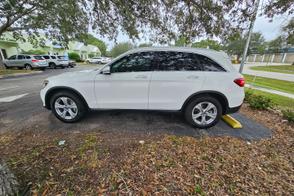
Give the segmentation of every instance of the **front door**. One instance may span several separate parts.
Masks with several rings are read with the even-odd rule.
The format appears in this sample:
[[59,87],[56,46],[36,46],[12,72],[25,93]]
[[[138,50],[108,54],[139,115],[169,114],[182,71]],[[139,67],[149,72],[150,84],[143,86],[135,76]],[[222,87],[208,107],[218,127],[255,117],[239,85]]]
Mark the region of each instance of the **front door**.
[[110,65],[110,74],[105,74],[101,73],[96,76],[95,83],[95,91],[97,102],[98,108],[117,109],[148,109],[148,92],[150,80],[152,74],[153,60],[153,53],[149,52],[142,52],[140,53],[130,54],[121,58]]

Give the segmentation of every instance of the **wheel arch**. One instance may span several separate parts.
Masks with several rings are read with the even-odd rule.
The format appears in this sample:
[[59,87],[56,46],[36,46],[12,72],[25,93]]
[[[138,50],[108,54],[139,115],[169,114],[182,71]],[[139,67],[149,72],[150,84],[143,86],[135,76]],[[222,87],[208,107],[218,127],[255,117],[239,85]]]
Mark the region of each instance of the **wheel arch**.
[[50,89],[46,92],[45,99],[45,106],[47,109],[51,109],[50,102],[51,97],[55,94],[61,91],[66,91],[72,93],[73,93],[79,97],[88,109],[89,107],[86,101],[80,92],[79,93],[76,89],[69,87],[64,86],[60,86],[58,87],[54,87]]
[[194,99],[199,97],[208,96],[212,97],[218,100],[222,106],[223,112],[224,115],[227,111],[228,107],[229,106],[227,97],[223,94],[219,92],[215,91],[211,91],[207,90],[209,91],[202,91],[195,93],[191,95],[187,98],[182,106],[181,111],[185,110],[186,106]]

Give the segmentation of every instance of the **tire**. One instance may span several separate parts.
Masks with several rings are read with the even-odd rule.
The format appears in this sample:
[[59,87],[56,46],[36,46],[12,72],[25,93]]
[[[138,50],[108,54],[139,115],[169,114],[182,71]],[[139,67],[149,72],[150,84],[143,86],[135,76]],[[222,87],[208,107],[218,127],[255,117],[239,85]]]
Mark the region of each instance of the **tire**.
[[[204,97],[200,97],[196,98],[189,102],[185,109],[184,114],[186,119],[188,123],[197,128],[205,129],[213,126],[218,123],[222,115],[222,110],[223,112],[222,106],[218,100],[212,97],[206,96]],[[205,111],[206,110],[208,106],[212,107],[209,110]],[[194,120],[193,117],[193,113],[194,115]]]
[[56,64],[54,63],[49,63],[49,67],[53,69],[56,69]]
[[[60,91],[55,94],[51,97],[50,102],[51,109],[53,113],[57,118],[63,122],[70,123],[76,122],[80,120],[80,119],[84,117],[87,111],[87,107],[81,98],[74,93],[73,93],[66,91]],[[66,107],[63,101],[66,101],[68,105],[65,112],[64,111],[60,106],[58,110],[58,107],[55,107],[55,104],[58,103],[63,107]],[[63,114],[65,115],[63,118]]]
[[4,66],[5,69],[9,69],[11,67],[8,67],[5,63]]
[[32,66],[28,64],[26,64],[25,66],[24,64],[24,69],[28,70],[32,70]]

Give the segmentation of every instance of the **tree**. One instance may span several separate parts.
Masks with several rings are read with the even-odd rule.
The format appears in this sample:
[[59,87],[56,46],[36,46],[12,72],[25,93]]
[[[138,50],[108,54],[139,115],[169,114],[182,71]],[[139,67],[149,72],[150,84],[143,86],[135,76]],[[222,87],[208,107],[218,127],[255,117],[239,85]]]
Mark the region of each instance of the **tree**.
[[21,52],[24,54],[37,55],[47,54],[48,53],[42,50],[27,50],[29,51],[25,51]]
[[140,43],[138,47],[140,48],[141,47],[151,47],[152,45],[152,43],[142,43],[141,44]]
[[47,38],[54,39],[61,41],[68,42],[71,38],[76,37],[83,33],[87,33],[89,19],[84,10],[83,12],[82,6],[79,1],[71,0],[40,0],[2,0],[0,3],[0,37],[6,32],[11,32],[15,39],[24,39],[22,35],[25,30],[29,36],[27,40],[31,41],[37,37],[42,29],[44,31]]
[[123,53],[128,51],[129,50],[133,48],[133,45],[130,43],[126,42],[124,43],[120,43],[114,46],[110,52],[112,57],[116,57]]
[[229,35],[228,37],[223,44],[224,44],[225,48],[225,49],[229,54],[233,55],[237,55],[237,60],[238,62],[241,56],[242,55],[246,40],[243,38],[241,33],[240,32],[236,32],[234,33]]
[[287,44],[294,45],[294,17],[292,17],[290,21],[289,21],[287,25],[286,25],[282,28]]
[[265,39],[261,33],[259,32],[254,32],[256,33],[252,33],[251,37],[250,46],[248,53],[249,54],[256,53],[263,54],[265,52],[266,46]]
[[81,60],[80,57],[80,55],[78,53],[72,52],[68,54],[69,59],[74,60],[78,62]]
[[[173,40],[181,35],[187,39],[187,43],[191,43],[196,37],[223,37],[230,33],[236,29],[243,29],[247,25],[254,8],[253,4],[256,0],[223,0],[215,1],[209,0],[205,1],[201,0],[184,0],[179,2],[178,0],[155,0],[151,1],[145,0],[130,1],[120,0],[16,0],[2,0],[0,3],[0,36],[7,32],[12,32],[15,38],[20,39],[23,31],[26,31],[31,38],[35,38],[39,32],[43,32],[51,39],[66,43],[71,39],[78,39],[90,29],[95,33],[112,39],[117,38],[118,32],[123,31],[132,39],[137,39],[142,34],[150,33],[154,40],[162,42],[167,42]],[[263,14],[272,17],[276,14],[286,13],[293,14],[293,0],[278,0],[276,1],[270,1],[265,5]]]
[[199,48],[208,48],[213,49],[218,51],[222,49],[222,45],[218,42],[214,40],[206,39],[207,40],[202,40],[199,42],[194,42],[192,45],[192,47]]
[[81,36],[81,40],[79,40],[87,44],[93,45],[98,47],[102,55],[104,56],[106,55],[106,51],[107,47],[105,43],[101,40],[97,38],[90,34],[86,34],[86,35]]

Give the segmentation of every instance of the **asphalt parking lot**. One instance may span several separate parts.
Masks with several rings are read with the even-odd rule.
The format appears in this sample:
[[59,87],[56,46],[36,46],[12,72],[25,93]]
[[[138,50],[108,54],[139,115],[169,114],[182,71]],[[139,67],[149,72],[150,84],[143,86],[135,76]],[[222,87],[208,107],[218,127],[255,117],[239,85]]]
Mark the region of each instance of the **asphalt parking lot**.
[[241,138],[247,140],[254,140],[271,137],[271,131],[267,128],[257,123],[253,120],[239,113],[234,115],[243,125],[243,129],[232,129],[222,121],[212,128],[205,130],[196,129],[188,125],[180,113],[148,111],[113,110],[109,111],[92,111],[80,122],[72,124],[63,123],[56,119],[51,112],[43,108],[41,102],[39,95],[42,83],[45,78],[65,72],[86,69],[93,67],[81,66],[71,69],[65,69],[47,70],[39,74],[6,78],[0,79],[0,132],[33,130],[36,131],[70,131],[74,132],[91,131],[95,130],[99,131],[116,133],[117,132],[123,133],[124,132],[129,134],[133,132],[145,134],[169,134],[199,137],[203,135],[216,136],[231,136]]

